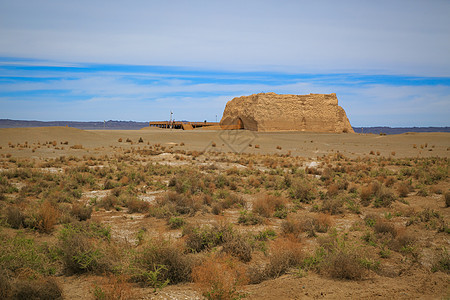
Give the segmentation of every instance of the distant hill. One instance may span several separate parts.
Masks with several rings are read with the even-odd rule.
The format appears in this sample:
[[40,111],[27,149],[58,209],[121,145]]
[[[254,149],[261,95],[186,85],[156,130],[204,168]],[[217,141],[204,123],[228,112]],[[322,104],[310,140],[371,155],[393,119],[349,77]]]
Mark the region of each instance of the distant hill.
[[80,129],[91,130],[107,129],[110,130],[137,130],[148,126],[148,122],[122,121],[115,121],[111,120],[104,122],[86,122],[64,121],[51,121],[47,122],[39,121],[15,120],[5,119],[0,119],[0,128],[10,128],[33,127],[46,127],[61,126],[66,127],[66,126]]
[[388,135],[395,134],[400,134],[408,132],[450,132],[450,127],[353,127],[355,133],[367,133],[378,134],[383,133]]
[[[60,126],[64,127],[66,126],[80,129],[91,130],[99,130],[103,129],[114,130],[138,130],[148,126],[148,122],[122,121],[117,121],[111,120],[104,122],[87,122],[65,121],[51,121],[47,122],[41,121],[15,120],[7,119],[0,119],[0,128],[9,128],[32,127],[45,127]],[[450,127],[372,127],[352,127],[356,133],[367,133],[378,134],[382,133],[389,134],[399,134],[409,132],[450,132]]]

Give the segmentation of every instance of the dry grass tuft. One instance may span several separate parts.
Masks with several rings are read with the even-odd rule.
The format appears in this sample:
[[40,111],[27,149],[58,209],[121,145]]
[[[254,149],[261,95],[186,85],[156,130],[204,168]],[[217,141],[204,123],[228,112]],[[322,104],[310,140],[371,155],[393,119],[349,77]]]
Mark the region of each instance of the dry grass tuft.
[[192,279],[197,287],[207,299],[240,299],[244,294],[238,289],[248,282],[244,266],[231,256],[223,255],[219,255],[217,256],[210,256],[200,265],[193,268],[192,273]]
[[446,207],[450,207],[450,192],[447,192],[444,194],[444,198]]
[[284,209],[287,201],[284,198],[271,195],[265,195],[261,197],[258,197],[254,204],[252,209],[254,213],[256,213],[262,216],[267,218],[272,217],[275,212],[276,211],[280,211]]
[[59,214],[59,212],[50,202],[46,201],[41,205],[38,215],[38,221],[37,226],[40,231],[45,233],[49,233],[53,231],[54,227],[58,220]]
[[12,290],[12,295],[11,299],[56,299],[63,299],[63,293],[61,288],[56,281],[52,278],[43,278],[45,279],[31,280],[21,280],[19,279],[14,282]]
[[324,270],[333,278],[355,280],[361,280],[367,270],[361,265],[361,257],[356,249],[342,248],[335,250],[329,254]]
[[12,228],[17,229],[21,228],[24,224],[25,218],[24,213],[23,215],[22,210],[15,206],[8,206],[6,210],[6,221]]
[[133,293],[131,283],[128,282],[129,278],[125,275],[117,275],[110,274],[106,278],[102,278],[100,285],[94,284],[93,290],[94,298],[100,300],[122,300],[135,299],[135,294]]

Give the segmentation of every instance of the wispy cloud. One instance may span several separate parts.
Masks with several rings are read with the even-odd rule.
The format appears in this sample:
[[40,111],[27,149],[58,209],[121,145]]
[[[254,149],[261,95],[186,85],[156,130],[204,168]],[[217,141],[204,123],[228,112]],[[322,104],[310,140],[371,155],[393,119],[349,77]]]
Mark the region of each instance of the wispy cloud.
[[445,0],[425,1],[416,0],[346,1],[295,1],[255,0],[241,1],[235,0],[223,2],[194,0],[152,1],[135,0],[126,3],[121,1],[64,1],[44,0],[36,1],[17,0],[0,2],[0,57],[24,57],[50,61],[110,63],[129,65],[154,65],[198,67],[225,70],[324,73],[344,72],[348,73],[405,74],[431,76],[450,76],[450,19],[450,2]]
[[337,93],[340,103],[346,111],[353,125],[362,126],[386,125],[393,126],[440,126],[449,125],[448,118],[450,111],[450,78],[444,77],[380,76],[355,74],[305,74],[262,72],[229,72],[217,70],[205,70],[185,68],[141,66],[82,64],[74,66],[51,64],[45,67],[41,64],[17,65],[9,63],[0,65],[0,118],[55,120],[94,120],[113,119],[146,121],[166,119],[168,111],[173,110],[177,119],[198,120],[215,120],[216,115],[220,118],[226,103],[234,97],[262,92],[270,92],[294,94],[323,93]]

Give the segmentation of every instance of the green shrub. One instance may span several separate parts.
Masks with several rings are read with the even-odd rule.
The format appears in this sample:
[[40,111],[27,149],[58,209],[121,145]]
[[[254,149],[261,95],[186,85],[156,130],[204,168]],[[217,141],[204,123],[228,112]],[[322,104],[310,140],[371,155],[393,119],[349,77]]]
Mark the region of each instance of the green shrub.
[[225,198],[221,203],[223,204],[221,205],[223,209],[228,209],[234,207],[245,207],[246,203],[244,199],[240,196],[234,193],[229,193],[231,194],[227,194]]
[[260,241],[266,241],[270,239],[274,239],[277,235],[275,231],[272,229],[269,229],[258,232],[255,236],[254,235],[255,240]]
[[186,282],[190,280],[190,276],[195,260],[188,255],[184,254],[184,249],[166,240],[158,239],[160,240],[153,240],[138,251],[134,258],[133,265],[133,277],[135,280],[144,284],[151,285],[155,283],[162,283],[166,282],[172,284],[176,284],[182,282]]
[[308,203],[310,203],[315,197],[314,189],[310,182],[306,180],[302,179],[303,180],[295,181],[293,182],[289,191],[290,197],[301,202]]
[[115,257],[107,250],[111,250],[109,246],[110,230],[98,224],[94,223],[87,224],[83,223],[66,224],[59,234],[59,246],[62,256],[63,265],[68,274],[88,272],[103,273],[112,270]]
[[376,194],[374,202],[374,206],[377,207],[387,207],[391,205],[396,199],[395,195],[394,194],[390,189],[385,187],[381,187]]
[[168,224],[171,229],[176,229],[180,228],[186,224],[186,222],[183,218],[177,217],[172,217],[168,220]]
[[55,250],[46,244],[36,243],[32,238],[27,238],[22,234],[18,234],[13,237],[0,234],[0,270],[13,272],[17,272],[21,269],[29,269],[40,274],[47,275],[53,274],[56,272],[58,264],[55,258]]
[[238,219],[238,223],[244,225],[253,225],[262,224],[263,222],[263,218],[260,216],[248,211],[244,210],[245,211],[240,211],[240,214]]
[[327,273],[329,275],[333,278],[341,279],[358,280],[362,279],[366,272],[367,267],[371,267],[371,265],[366,263],[368,261],[364,256],[360,249],[347,243],[342,239],[332,234],[328,237],[319,241],[323,250],[321,260],[317,266],[321,272]]
[[229,224],[215,224],[212,226],[194,226],[192,225],[184,227],[182,235],[186,237],[186,246],[188,251],[195,252],[199,252],[210,249],[213,247],[223,244],[226,240],[230,240],[234,232],[232,226]]
[[444,247],[436,256],[433,263],[431,270],[434,272],[441,271],[446,273],[450,273],[450,255],[446,248]]
[[169,207],[173,214],[193,214],[201,208],[203,199],[202,199],[188,195],[177,193],[178,192],[169,191],[162,196],[157,199],[157,205],[161,207],[164,206]]

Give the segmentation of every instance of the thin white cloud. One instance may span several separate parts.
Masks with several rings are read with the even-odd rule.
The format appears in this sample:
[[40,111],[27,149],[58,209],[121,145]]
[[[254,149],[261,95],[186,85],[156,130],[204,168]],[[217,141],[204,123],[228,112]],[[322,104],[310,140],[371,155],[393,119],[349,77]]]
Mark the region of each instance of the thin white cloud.
[[252,70],[277,70],[299,72],[361,72],[427,75],[450,75],[450,2],[441,0],[429,1],[408,0],[396,1],[263,1],[148,1],[62,1],[48,0],[34,1],[16,0],[0,2],[0,56],[19,57],[76,62],[136,64],[209,67],[213,69]]
[[[111,71],[107,74],[84,74],[79,77],[58,79],[41,82],[28,82],[16,81],[2,86],[2,91],[6,96],[0,98],[1,111],[0,118],[36,119],[51,120],[97,120],[112,119],[145,121],[164,119],[168,111],[173,110],[178,119],[214,121],[217,114],[220,120],[226,102],[234,97],[262,92],[273,92],[284,94],[337,93],[340,105],[344,107],[353,126],[375,126],[379,125],[398,126],[448,126],[448,116],[450,112],[450,87],[443,85],[422,85],[358,84],[350,85],[356,81],[343,78],[341,82],[329,83],[327,79],[282,80],[277,84],[268,84],[257,82],[245,84],[245,75],[234,83],[213,82],[209,83],[175,79],[178,75],[169,78],[166,73],[159,78],[153,73],[152,78],[156,81],[149,83],[135,81],[125,76],[117,76]],[[8,92],[27,92],[21,96],[7,96]]]

